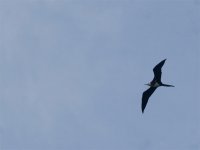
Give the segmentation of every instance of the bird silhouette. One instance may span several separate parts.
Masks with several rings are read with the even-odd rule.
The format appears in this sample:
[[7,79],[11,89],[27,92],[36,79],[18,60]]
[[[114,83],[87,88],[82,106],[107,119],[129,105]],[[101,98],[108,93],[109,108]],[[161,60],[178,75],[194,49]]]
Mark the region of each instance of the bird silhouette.
[[150,83],[146,84],[144,84],[150,86],[150,88],[143,92],[142,99],[142,103],[141,107],[142,109],[142,113],[144,113],[144,110],[148,102],[149,98],[153,93],[159,86],[171,87],[175,87],[173,85],[163,84],[161,81],[162,70],[161,72],[162,67],[164,64],[166,60],[165,58],[164,60],[163,60],[153,68],[154,76],[153,80]]

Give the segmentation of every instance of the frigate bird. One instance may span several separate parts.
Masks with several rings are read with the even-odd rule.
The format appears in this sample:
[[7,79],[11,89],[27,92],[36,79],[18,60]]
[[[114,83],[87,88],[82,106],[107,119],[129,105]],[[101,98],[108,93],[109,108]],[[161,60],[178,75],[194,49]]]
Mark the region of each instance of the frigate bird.
[[143,113],[146,106],[149,98],[153,93],[159,86],[171,87],[175,87],[173,85],[163,84],[161,81],[162,70],[161,72],[162,67],[164,64],[166,60],[166,59],[163,60],[153,68],[154,76],[153,80],[150,83],[146,84],[144,84],[150,86],[150,88],[143,92],[142,99],[142,103],[141,107],[142,109],[142,113]]

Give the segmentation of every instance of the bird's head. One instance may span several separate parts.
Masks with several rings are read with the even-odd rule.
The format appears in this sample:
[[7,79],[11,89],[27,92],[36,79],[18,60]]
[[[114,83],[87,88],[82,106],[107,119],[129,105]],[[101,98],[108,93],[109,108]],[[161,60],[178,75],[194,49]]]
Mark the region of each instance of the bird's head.
[[151,86],[151,85],[152,84],[148,83],[144,85]]

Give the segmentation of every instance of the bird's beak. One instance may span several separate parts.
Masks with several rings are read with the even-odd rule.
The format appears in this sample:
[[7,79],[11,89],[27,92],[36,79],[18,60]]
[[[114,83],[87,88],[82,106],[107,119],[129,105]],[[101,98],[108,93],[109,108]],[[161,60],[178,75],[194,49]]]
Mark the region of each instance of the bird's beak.
[[143,84],[148,86],[150,84]]

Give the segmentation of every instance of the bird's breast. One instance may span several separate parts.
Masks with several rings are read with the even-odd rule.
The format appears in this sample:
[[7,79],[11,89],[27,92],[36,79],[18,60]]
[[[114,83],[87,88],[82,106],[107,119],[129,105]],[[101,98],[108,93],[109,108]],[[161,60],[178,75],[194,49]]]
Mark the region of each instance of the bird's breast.
[[155,82],[153,86],[154,87],[159,87],[161,85],[157,82]]

